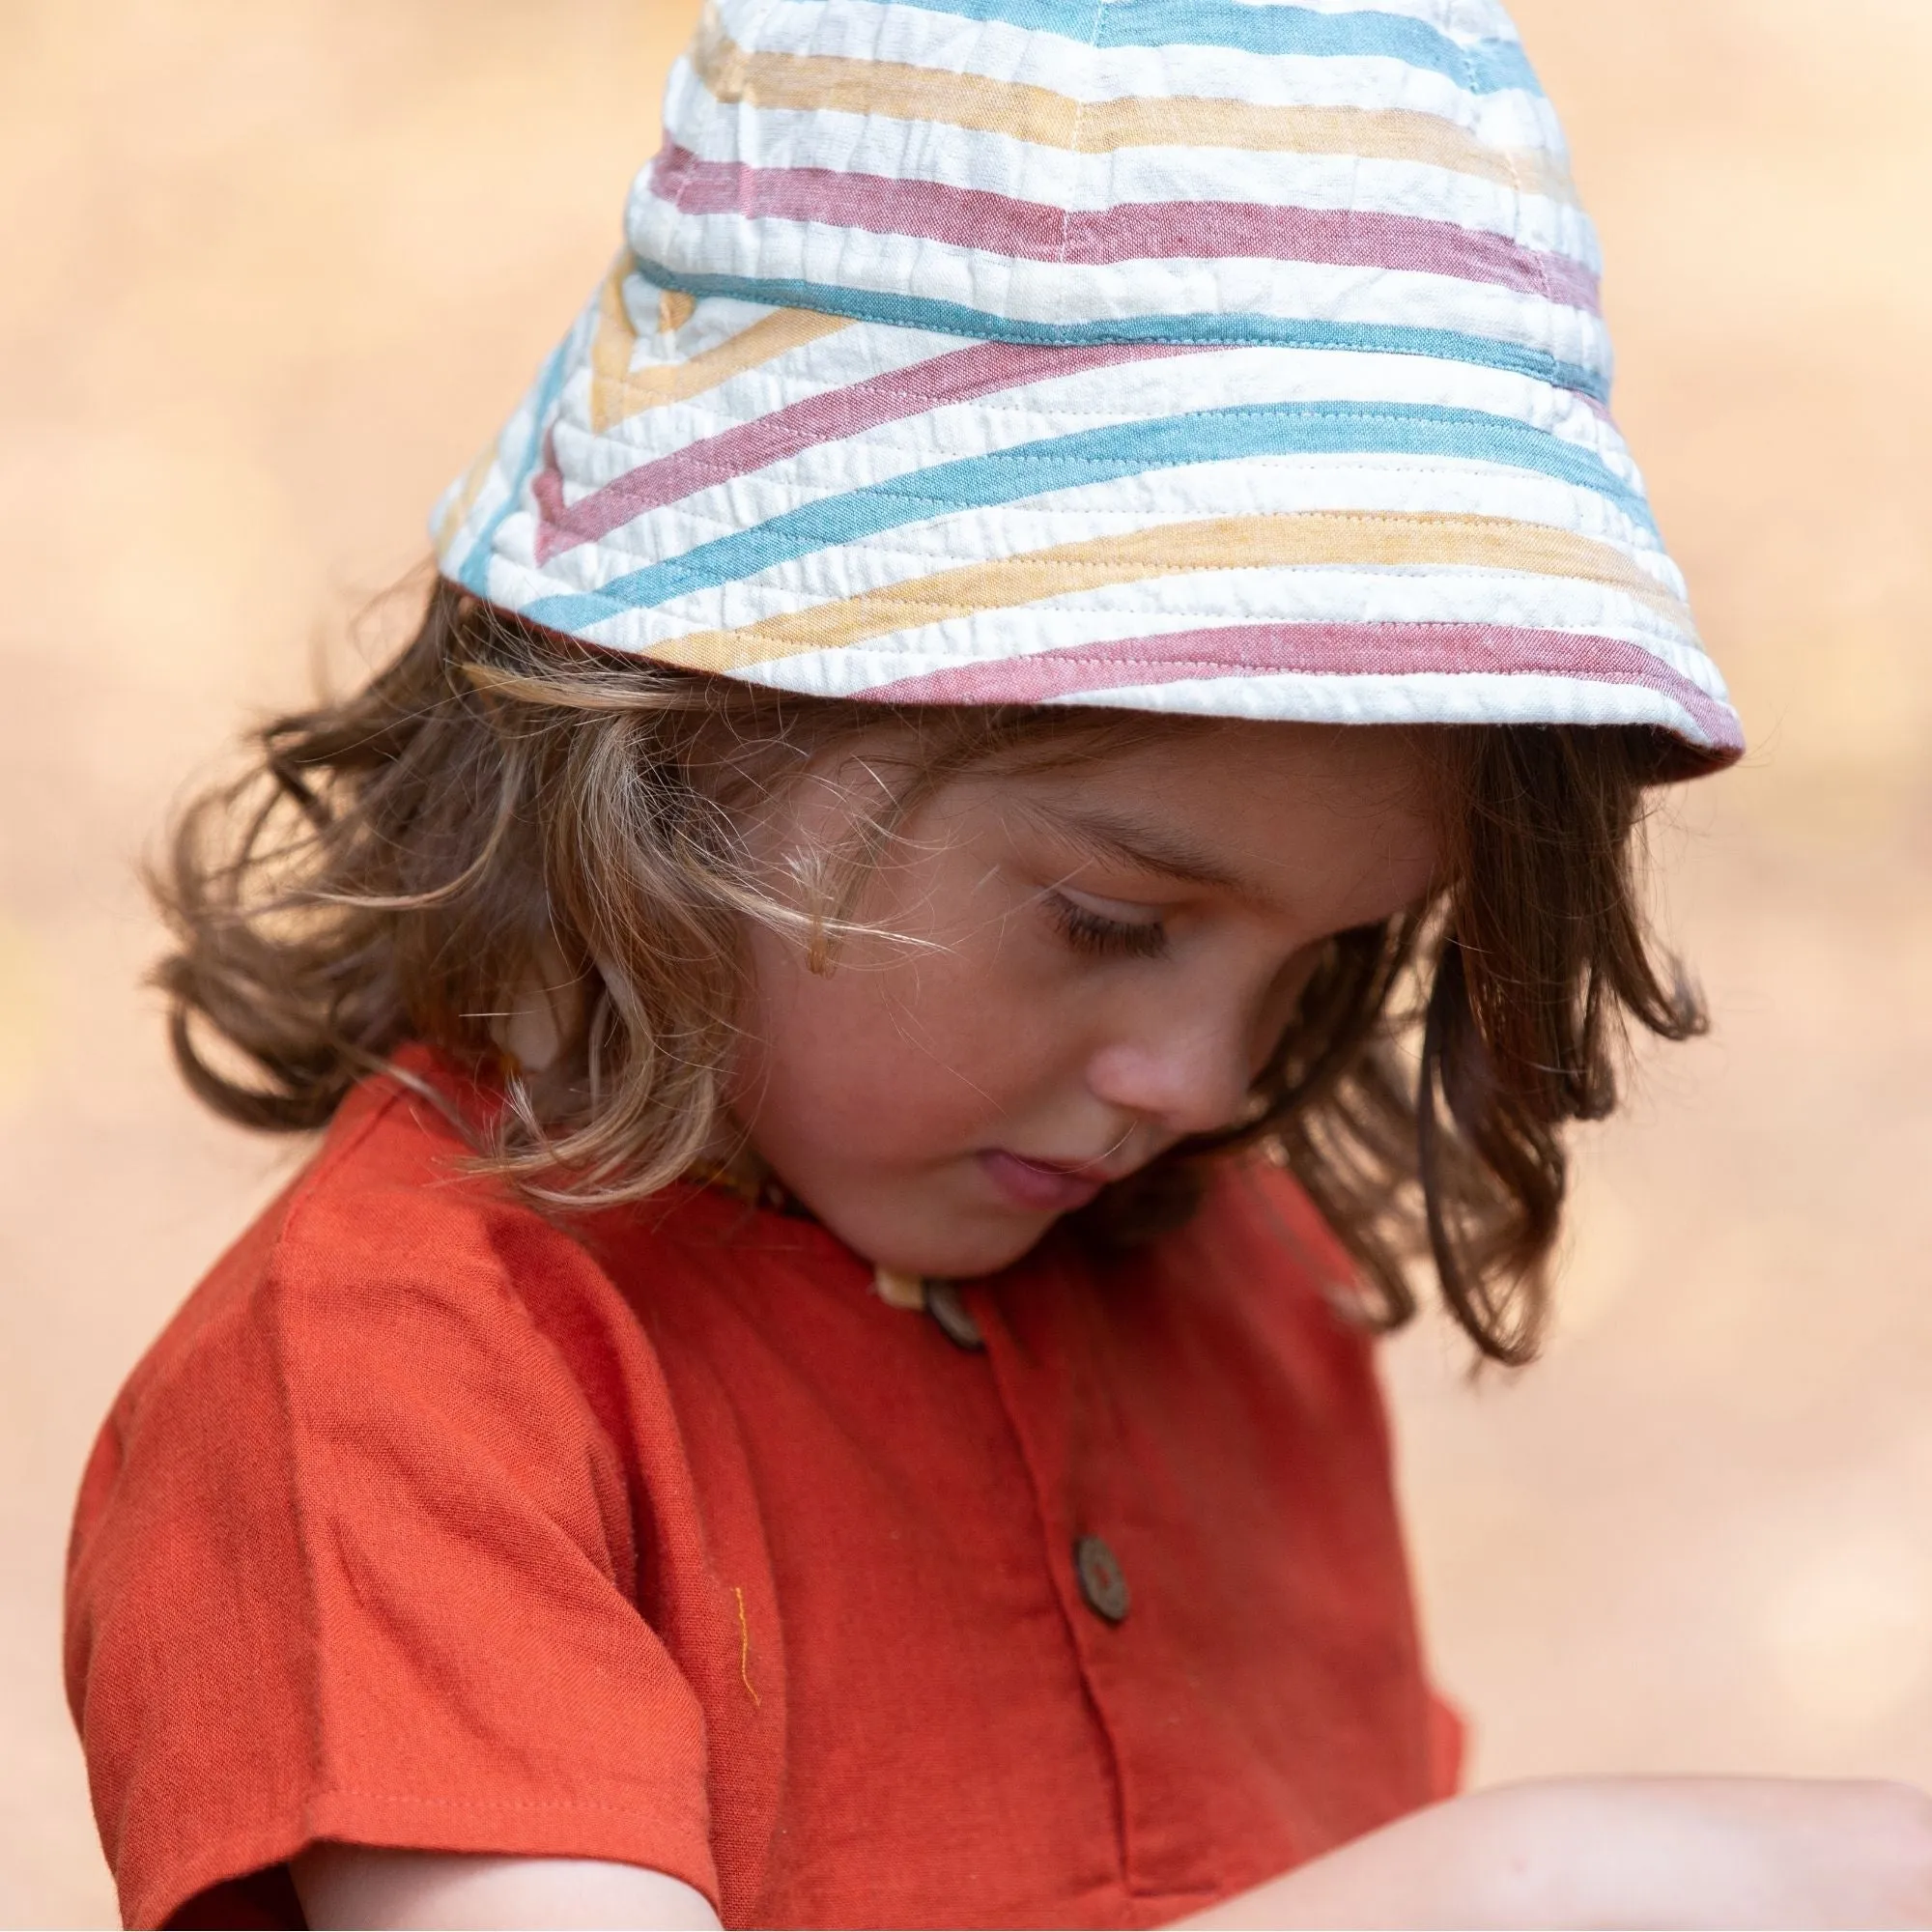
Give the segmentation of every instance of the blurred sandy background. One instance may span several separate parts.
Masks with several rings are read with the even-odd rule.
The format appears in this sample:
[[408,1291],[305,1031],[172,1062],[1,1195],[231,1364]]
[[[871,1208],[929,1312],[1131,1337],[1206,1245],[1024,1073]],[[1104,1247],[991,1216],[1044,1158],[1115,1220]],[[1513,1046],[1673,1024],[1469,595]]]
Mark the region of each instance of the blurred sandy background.
[[[1588,1153],[1560,1337],[1543,1366],[1471,1391],[1438,1324],[1402,1343],[1392,1358],[1419,1568],[1442,1678],[1477,1716],[1477,1775],[1708,1767],[1932,1776],[1932,1284],[1925,1204],[1932,1160],[1932,662],[1927,646],[1932,451],[1932,9],[1921,0],[1520,0],[1523,30],[1572,125],[1581,177],[1605,230],[1625,374],[1618,401],[1755,738],[1752,764],[1687,798],[1664,840],[1674,922],[1715,1002],[1717,1037],[1653,1064],[1631,1117]],[[130,871],[173,792],[246,715],[305,692],[313,656],[358,602],[418,561],[425,506],[494,428],[611,254],[627,177],[655,143],[659,79],[692,14],[686,0],[3,0],[0,14],[0,1923],[85,1924],[113,1916],[56,1673],[60,1548],[80,1459],[116,1384],[177,1300],[271,1183],[284,1154],[204,1121],[173,1086],[141,971],[156,946]]]

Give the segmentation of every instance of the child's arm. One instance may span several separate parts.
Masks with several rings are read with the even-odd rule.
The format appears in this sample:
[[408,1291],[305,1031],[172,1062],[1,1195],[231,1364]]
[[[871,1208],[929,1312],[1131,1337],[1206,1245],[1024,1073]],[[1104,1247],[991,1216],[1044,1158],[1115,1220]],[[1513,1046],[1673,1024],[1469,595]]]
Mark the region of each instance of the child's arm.
[[[1416,1814],[1186,1923],[1193,1927],[1527,1927],[1932,1926],[1932,1799],[1902,1785],[1762,1779],[1612,1779],[1531,1783],[1478,1794]],[[632,1867],[588,1861],[443,1857],[322,1846],[297,1861],[294,1877],[313,1927],[660,1927],[710,1932],[720,1923],[702,1894],[671,1877]]]
[[1188,1927],[1614,1927],[1932,1926],[1932,1798],[1902,1784],[1739,1778],[1623,1779],[1540,1781],[1482,1792],[1415,1814],[1185,1923]]
[[715,1932],[720,1922],[702,1893],[669,1875],[624,1864],[583,1860],[485,1858],[383,1851],[345,1845],[320,1845],[296,1860],[292,1875],[310,1927],[417,1928],[662,1928],[662,1932]]

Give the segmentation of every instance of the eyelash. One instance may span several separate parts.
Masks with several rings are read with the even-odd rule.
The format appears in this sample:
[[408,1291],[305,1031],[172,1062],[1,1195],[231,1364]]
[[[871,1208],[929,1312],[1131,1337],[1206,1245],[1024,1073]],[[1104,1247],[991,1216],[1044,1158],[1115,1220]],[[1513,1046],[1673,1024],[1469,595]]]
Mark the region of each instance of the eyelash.
[[1095,956],[1146,959],[1160,956],[1167,949],[1168,936],[1164,922],[1122,922],[1106,918],[1053,891],[1046,895],[1046,906],[1066,942],[1077,951]]

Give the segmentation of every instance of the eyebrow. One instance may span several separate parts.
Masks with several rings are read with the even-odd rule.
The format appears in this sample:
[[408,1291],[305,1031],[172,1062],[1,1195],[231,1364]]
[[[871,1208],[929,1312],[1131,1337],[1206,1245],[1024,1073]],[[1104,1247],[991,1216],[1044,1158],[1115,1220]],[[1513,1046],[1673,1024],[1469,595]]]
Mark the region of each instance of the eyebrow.
[[1070,842],[1103,861],[1124,864],[1148,873],[1260,897],[1259,889],[1181,837],[1105,808],[1072,810],[1031,800],[1026,812]]

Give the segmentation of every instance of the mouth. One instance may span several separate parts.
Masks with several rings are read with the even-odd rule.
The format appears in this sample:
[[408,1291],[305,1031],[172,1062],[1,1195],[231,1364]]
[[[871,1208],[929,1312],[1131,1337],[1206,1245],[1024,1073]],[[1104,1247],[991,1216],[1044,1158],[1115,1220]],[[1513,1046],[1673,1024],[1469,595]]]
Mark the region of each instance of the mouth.
[[1017,1206],[1031,1212],[1067,1213],[1089,1205],[1107,1185],[1123,1177],[1096,1163],[1062,1163],[1033,1159],[998,1148],[978,1154],[979,1163],[999,1190]]

